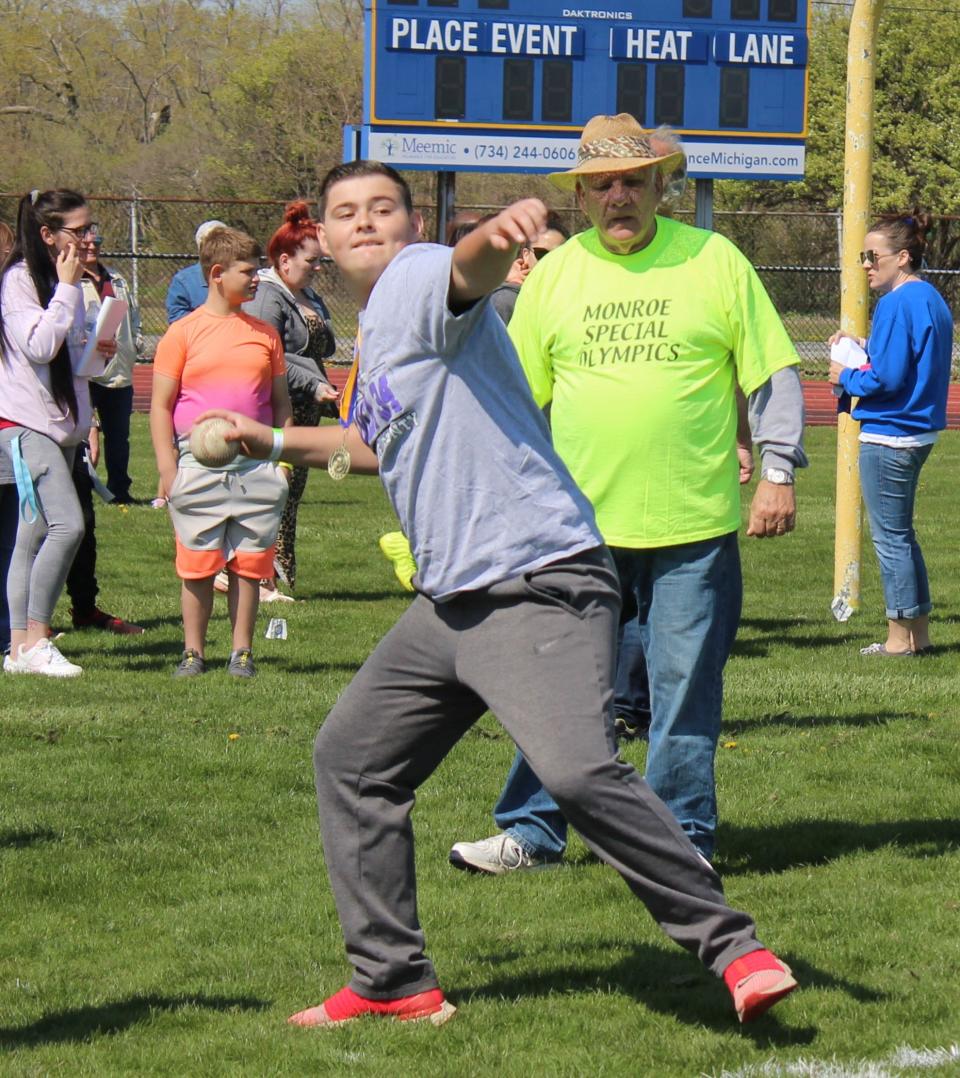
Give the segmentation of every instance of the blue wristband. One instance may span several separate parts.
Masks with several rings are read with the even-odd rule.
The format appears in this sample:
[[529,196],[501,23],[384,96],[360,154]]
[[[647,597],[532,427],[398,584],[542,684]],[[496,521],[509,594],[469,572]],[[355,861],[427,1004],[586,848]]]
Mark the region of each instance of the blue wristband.
[[268,459],[272,462],[276,462],[280,461],[283,452],[284,436],[283,430],[279,428],[273,428],[273,445]]

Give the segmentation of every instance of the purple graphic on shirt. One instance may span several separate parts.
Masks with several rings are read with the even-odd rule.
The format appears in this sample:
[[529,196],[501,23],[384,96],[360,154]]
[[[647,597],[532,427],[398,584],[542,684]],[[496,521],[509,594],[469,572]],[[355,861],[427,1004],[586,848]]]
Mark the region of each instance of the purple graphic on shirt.
[[394,418],[402,413],[402,406],[389,386],[388,375],[384,374],[359,387],[359,398],[357,402],[354,419],[366,445],[372,445],[381,430]]

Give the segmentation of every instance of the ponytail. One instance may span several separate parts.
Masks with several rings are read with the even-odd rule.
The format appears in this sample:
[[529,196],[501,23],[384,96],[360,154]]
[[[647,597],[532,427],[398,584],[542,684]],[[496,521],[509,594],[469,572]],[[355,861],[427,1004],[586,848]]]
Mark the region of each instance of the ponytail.
[[[22,197],[18,207],[16,235],[13,246],[0,271],[0,289],[6,275],[15,264],[24,261],[33,283],[41,306],[47,308],[59,283],[48,245],[42,240],[41,229],[44,225],[53,232],[62,228],[65,215],[86,205],[83,195],[68,189],[56,189],[43,192],[35,190]],[[66,339],[49,365],[51,392],[58,405],[67,408],[75,422],[79,413],[68,346]],[[0,303],[0,352],[5,352],[9,346],[2,306]]]
[[915,208],[908,214],[899,217],[880,220],[871,226],[869,231],[884,235],[889,241],[895,251],[906,250],[910,257],[910,268],[914,273],[925,267],[925,253],[927,249],[927,237],[933,226],[933,218]]

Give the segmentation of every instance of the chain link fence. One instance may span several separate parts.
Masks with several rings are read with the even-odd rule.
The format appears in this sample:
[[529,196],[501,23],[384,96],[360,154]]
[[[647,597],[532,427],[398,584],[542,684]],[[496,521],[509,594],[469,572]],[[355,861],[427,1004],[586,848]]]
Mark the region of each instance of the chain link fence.
[[[714,216],[714,229],[732,240],[754,264],[798,349],[803,378],[823,378],[828,354],[826,339],[838,326],[840,305],[840,218],[838,213],[807,211],[717,211]],[[196,260],[195,230],[202,221],[217,219],[248,232],[264,245],[283,219],[284,200],[208,200],[114,196],[96,196],[87,198],[104,235],[103,262],[125,277],[139,308],[145,345],[144,358],[148,361],[167,324],[164,300],[172,274]],[[350,363],[357,311],[331,263],[324,263],[314,284],[331,310],[338,346],[334,363]],[[960,310],[960,270],[930,270],[927,277],[943,294],[953,310]],[[13,224],[20,195],[0,194],[0,219]],[[577,209],[557,209],[573,232],[583,228],[586,222]],[[420,206],[430,237],[434,233],[435,206]],[[960,339],[954,350],[954,379],[960,378]],[[674,216],[692,222],[692,210],[677,210]],[[478,206],[469,208],[485,213],[498,207]]]

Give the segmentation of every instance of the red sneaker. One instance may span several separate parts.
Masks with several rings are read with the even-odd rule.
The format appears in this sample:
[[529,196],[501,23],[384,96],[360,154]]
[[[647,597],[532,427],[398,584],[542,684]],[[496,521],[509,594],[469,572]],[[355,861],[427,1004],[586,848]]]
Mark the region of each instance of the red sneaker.
[[454,1015],[456,1008],[446,1000],[440,990],[436,989],[392,1000],[382,1001],[370,1000],[360,996],[348,987],[344,987],[321,1004],[295,1014],[288,1019],[288,1023],[304,1027],[331,1027],[343,1024],[367,1015],[387,1016],[400,1021],[428,1020],[439,1027]]
[[738,1017],[741,1023],[754,1021],[798,986],[789,967],[768,950],[760,949],[734,960],[724,971],[723,977],[733,998]]
[[94,628],[120,635],[137,635],[146,632],[143,628],[107,613],[95,606],[89,614],[77,614],[72,608],[70,612],[74,629]]

